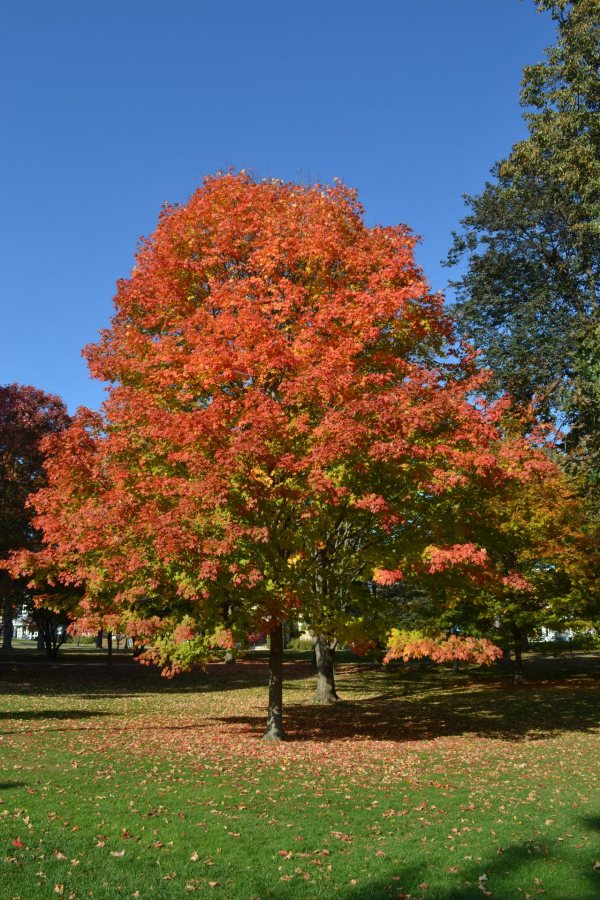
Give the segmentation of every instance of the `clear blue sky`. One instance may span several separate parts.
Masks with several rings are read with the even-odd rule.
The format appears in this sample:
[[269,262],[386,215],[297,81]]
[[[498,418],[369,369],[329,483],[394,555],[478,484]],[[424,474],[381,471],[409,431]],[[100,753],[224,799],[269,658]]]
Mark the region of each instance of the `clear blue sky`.
[[537,61],[554,38],[550,17],[536,14],[532,0],[308,0],[292,3],[285,0],[101,0],[4,0],[0,14],[1,169],[2,173],[0,302],[2,306],[1,383],[16,381],[61,394],[72,411],[80,404],[98,407],[103,388],[89,379],[80,351],[110,321],[115,280],[129,273],[138,236],[152,232],[163,201],[184,201],[206,175],[226,166],[251,168],[260,177],[327,181],[336,176],[359,189],[369,224],[405,222],[424,237],[418,257],[435,289],[444,289],[449,273],[438,265],[448,250],[451,232],[463,214],[462,193],[480,191],[491,166],[525,133],[517,101],[522,65]]

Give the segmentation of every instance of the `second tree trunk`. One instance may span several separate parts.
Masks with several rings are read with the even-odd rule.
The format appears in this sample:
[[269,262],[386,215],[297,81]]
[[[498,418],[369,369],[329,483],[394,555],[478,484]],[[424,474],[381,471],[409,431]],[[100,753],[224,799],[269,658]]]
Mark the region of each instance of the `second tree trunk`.
[[315,693],[313,698],[315,703],[324,705],[337,702],[339,698],[335,690],[334,657],[335,644],[330,644],[324,636],[320,636],[315,639],[314,645],[316,666],[317,674],[317,683]]
[[280,622],[270,634],[269,679],[269,698],[268,705],[267,728],[262,740],[275,741],[285,740],[285,734],[283,730],[282,703],[283,661],[283,628]]

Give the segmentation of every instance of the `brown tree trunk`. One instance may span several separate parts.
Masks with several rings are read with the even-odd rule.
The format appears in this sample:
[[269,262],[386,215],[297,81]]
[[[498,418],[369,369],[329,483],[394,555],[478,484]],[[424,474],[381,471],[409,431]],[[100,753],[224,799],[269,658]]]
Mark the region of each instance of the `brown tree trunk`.
[[113,662],[113,634],[109,631],[107,634],[107,669],[110,674],[112,672]]
[[319,636],[314,639],[314,646],[317,676],[317,681],[315,693],[313,697],[313,702],[322,705],[336,703],[339,699],[335,689],[334,662],[335,643],[331,645],[323,636]]
[[3,601],[3,621],[2,644],[2,650],[8,652],[12,650],[13,624],[13,611],[10,596],[8,592],[4,594]]
[[514,654],[515,658],[514,663],[514,677],[515,683],[524,683],[525,681],[522,656],[523,636],[521,629],[513,624],[512,630],[513,632],[513,638]]
[[97,635],[95,641],[95,647],[98,649],[102,649],[103,637],[103,630],[102,628],[98,630]]
[[277,741],[285,740],[285,734],[283,730],[282,703],[283,657],[283,628],[280,622],[270,634],[269,677],[269,693],[267,723],[267,728],[262,740]]
[[2,650],[8,652],[12,650],[13,624],[13,612],[11,598],[11,579],[6,570],[0,570],[0,601],[2,604]]

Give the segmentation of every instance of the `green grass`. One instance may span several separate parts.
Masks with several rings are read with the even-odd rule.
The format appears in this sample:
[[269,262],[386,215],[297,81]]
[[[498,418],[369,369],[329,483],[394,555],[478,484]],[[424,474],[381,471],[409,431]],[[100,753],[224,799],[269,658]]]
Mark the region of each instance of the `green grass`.
[[112,675],[107,675],[94,648],[68,648],[61,661],[49,665],[21,648],[0,665],[0,849],[3,898],[219,896],[229,898],[307,898],[333,895],[350,900],[410,896],[416,898],[546,897],[582,900],[600,895],[600,820],[598,777],[600,658],[596,655],[530,662],[528,685],[515,688],[500,670],[459,674],[431,668],[387,669],[346,660],[340,667],[338,688],[345,701],[332,708],[315,708],[309,703],[313,686],[308,660],[298,653],[286,664],[286,726],[291,740],[278,746],[261,744],[267,675],[264,658],[251,659],[168,682],[117,654]]

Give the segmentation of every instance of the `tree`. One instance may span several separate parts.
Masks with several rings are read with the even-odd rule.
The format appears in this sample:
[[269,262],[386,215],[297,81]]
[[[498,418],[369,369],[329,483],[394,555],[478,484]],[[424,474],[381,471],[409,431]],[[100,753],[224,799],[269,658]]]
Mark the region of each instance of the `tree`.
[[591,328],[582,343],[582,351],[576,363],[574,375],[572,408],[576,413],[574,424],[574,435],[576,439],[571,446],[572,471],[583,480],[586,492],[592,499],[592,509],[597,519],[600,512],[600,428],[600,324]]
[[[111,383],[101,415],[82,409],[66,432],[47,442],[49,484],[34,499],[46,546],[40,554],[20,556],[23,570],[55,570],[63,583],[85,585],[85,610],[118,613],[147,645],[142,657],[175,672],[210,651],[216,633],[226,627],[236,639],[257,631],[270,633],[270,681],[267,738],[282,738],[282,621],[301,616],[315,634],[329,640],[337,637],[351,610],[354,622],[374,605],[363,585],[374,576],[385,585],[422,566],[423,553],[435,534],[448,566],[478,552],[472,541],[461,541],[454,498],[464,482],[503,479],[531,449],[521,438],[503,442],[497,426],[498,408],[473,399],[485,378],[454,342],[441,297],[431,293],[413,258],[414,239],[406,227],[366,228],[355,194],[341,185],[304,187],[229,174],[208,178],[185,206],[165,208],[153,237],[142,243],[131,278],[120,281],[112,325],[86,353],[93,375]],[[444,521],[454,537],[444,550]]]
[[[43,467],[44,455],[39,443],[45,436],[56,433],[68,425],[68,418],[64,404],[58,397],[29,386],[10,384],[0,387],[0,564],[14,551],[26,548],[35,549],[39,543],[39,534],[32,526],[33,511],[28,505],[29,496],[43,485],[45,477]],[[11,650],[14,607],[22,604],[26,597],[23,582],[14,578],[0,565],[0,589],[3,612],[3,650]]]
[[596,620],[600,609],[600,596],[598,578],[598,531],[585,521],[585,509],[574,491],[572,483],[556,465],[544,478],[533,478],[517,490],[511,485],[505,485],[501,502],[484,504],[486,515],[485,534],[481,533],[482,544],[486,546],[498,577],[484,588],[477,600],[480,613],[487,608],[487,615],[494,623],[497,634],[507,636],[514,648],[516,677],[519,681],[523,676],[521,653],[525,638],[543,626],[558,629]]
[[[543,62],[524,68],[521,97],[529,136],[515,145],[507,158],[493,166],[493,179],[479,195],[465,197],[469,210],[446,261],[450,266],[466,259],[466,274],[453,283],[457,290],[455,312],[460,331],[483,352],[483,360],[493,371],[490,390],[507,390],[523,405],[536,396],[540,414],[564,416],[569,428],[567,444],[588,473],[599,472],[597,451],[589,457],[598,424],[597,374],[599,341],[590,341],[600,325],[600,62],[598,0],[537,0],[538,9],[550,11],[558,26],[558,38]],[[597,379],[590,378],[589,354],[592,353]]]
[[[469,526],[475,532],[484,557],[482,566],[472,579],[457,582],[455,570],[441,571],[435,588],[421,603],[414,604],[408,628],[421,628],[426,639],[456,623],[473,634],[486,636],[514,651],[516,680],[523,679],[522,651],[526,638],[546,627],[560,629],[589,625],[597,621],[600,610],[600,593],[597,525],[586,521],[585,512],[570,480],[556,463],[548,458],[544,466],[519,483],[507,479],[491,490],[482,492],[472,485],[471,504],[463,504],[466,510],[470,505]],[[409,644],[419,642],[410,634]]]
[[49,659],[55,659],[61,646],[67,639],[70,620],[67,612],[63,609],[56,611],[47,607],[34,606],[32,618],[38,630],[39,641],[42,645]]

